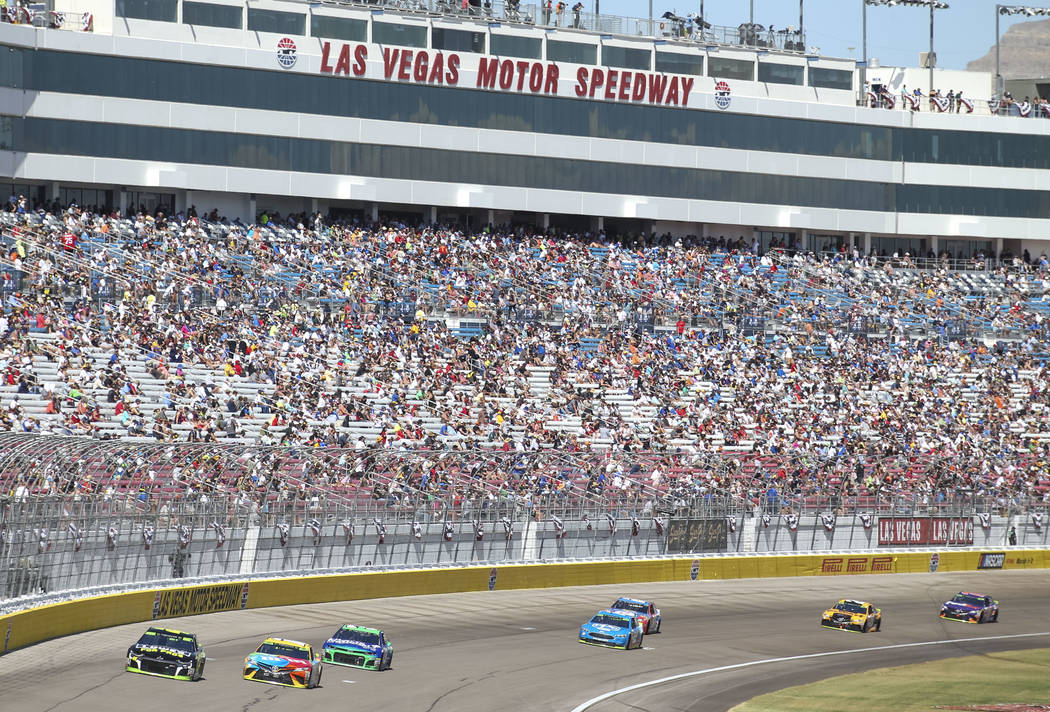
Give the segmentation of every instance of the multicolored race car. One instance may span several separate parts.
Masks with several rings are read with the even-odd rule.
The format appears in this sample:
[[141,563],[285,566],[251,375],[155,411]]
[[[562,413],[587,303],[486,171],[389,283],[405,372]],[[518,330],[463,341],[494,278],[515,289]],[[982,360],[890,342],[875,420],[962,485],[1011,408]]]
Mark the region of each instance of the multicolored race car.
[[322,660],[327,663],[380,671],[390,669],[394,648],[381,630],[352,625],[343,625],[324,644],[322,650]]
[[245,658],[243,679],[273,684],[301,688],[314,688],[320,683],[322,668],[321,657],[315,657],[311,646],[305,643],[277,638],[267,638],[256,651]]
[[201,679],[205,665],[205,652],[200,646],[195,634],[166,628],[151,627],[128,649],[126,671],[174,679],[196,681]]
[[606,609],[598,612],[587,622],[581,626],[578,639],[580,643],[625,649],[638,648],[642,647],[643,631],[643,626],[635,613],[625,610],[614,610]]
[[974,623],[998,622],[999,606],[997,601],[988,596],[980,594],[967,592],[959,592],[949,601],[943,604],[939,615],[943,619]]
[[843,599],[830,608],[824,611],[821,618],[821,626],[831,628],[865,633],[872,630],[880,631],[882,619],[881,609],[876,608],[870,603],[847,599]]
[[661,614],[653,602],[624,597],[616,600],[610,607],[611,610],[624,610],[634,612],[643,625],[643,632],[648,635],[660,632],[661,620]]

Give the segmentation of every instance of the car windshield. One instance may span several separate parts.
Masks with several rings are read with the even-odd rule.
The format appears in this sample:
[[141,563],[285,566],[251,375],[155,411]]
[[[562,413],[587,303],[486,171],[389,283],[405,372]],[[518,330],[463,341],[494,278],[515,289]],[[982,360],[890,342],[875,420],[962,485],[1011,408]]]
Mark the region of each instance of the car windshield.
[[381,643],[380,638],[377,633],[349,628],[342,628],[336,632],[333,638],[341,640],[347,640],[368,645],[377,645]]
[[863,605],[853,602],[840,602],[834,606],[834,609],[851,613],[865,613],[867,609]]
[[954,602],[974,606],[984,606],[984,598],[971,594],[959,593],[951,600]]
[[282,656],[295,659],[309,660],[309,653],[306,649],[286,644],[270,643],[263,643],[256,652],[271,655]]
[[612,608],[637,612],[644,613],[648,612],[648,605],[644,603],[623,599],[619,599],[613,604]]
[[631,627],[628,619],[622,617],[604,614],[598,614],[593,617],[590,622],[596,624],[603,624],[623,628]]
[[165,631],[155,630],[149,630],[138,641],[139,645],[171,648],[186,652],[192,652],[196,650],[196,646],[194,638],[190,636],[176,634]]

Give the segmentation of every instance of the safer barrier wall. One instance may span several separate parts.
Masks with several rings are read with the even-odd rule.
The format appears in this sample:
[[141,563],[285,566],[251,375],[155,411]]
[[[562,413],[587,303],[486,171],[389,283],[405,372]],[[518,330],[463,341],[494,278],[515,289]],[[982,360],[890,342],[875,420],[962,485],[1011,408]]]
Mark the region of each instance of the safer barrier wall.
[[1050,550],[1016,549],[1008,550],[847,553],[647,559],[384,571],[227,582],[198,586],[149,590],[93,597],[48,605],[0,617],[0,634],[4,634],[3,653],[52,638],[134,622],[243,609],[413,595],[682,580],[702,581],[741,578],[770,578],[794,576],[825,576],[1050,568]]

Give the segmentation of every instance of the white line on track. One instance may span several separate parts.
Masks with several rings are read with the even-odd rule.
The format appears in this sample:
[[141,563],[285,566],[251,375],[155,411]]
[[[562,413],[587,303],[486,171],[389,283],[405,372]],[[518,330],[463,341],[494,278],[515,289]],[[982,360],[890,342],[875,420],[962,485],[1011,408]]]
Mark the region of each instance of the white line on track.
[[351,680],[345,680],[344,678],[343,682],[346,683],[351,684],[355,684],[355,681]]
[[824,657],[888,650],[981,641],[1024,638],[1050,635],[1050,631],[1046,632],[978,637],[899,644],[790,656],[759,660],[711,668],[684,673],[636,684],[599,695],[574,707],[571,712],[584,712],[599,703],[618,695],[640,689],[691,677],[767,664]]

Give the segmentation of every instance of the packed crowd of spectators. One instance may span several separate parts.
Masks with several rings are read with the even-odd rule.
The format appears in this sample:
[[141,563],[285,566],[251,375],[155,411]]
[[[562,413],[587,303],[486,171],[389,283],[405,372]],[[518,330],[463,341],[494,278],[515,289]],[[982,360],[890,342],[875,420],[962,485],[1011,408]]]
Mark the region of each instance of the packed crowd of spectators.
[[[540,468],[493,465],[467,469],[464,487],[550,494],[575,486],[592,491],[657,487],[681,497],[716,490],[755,496],[811,496],[832,489],[843,493],[918,492],[941,498],[959,490],[995,495],[1047,497],[1050,454],[1050,310],[1045,257],[987,265],[979,292],[959,271],[913,268],[911,255],[817,254],[716,239],[611,240],[600,234],[541,234],[525,227],[468,231],[446,226],[331,224],[320,216],[263,215],[255,225],[189,216],[99,214],[88,210],[22,211],[2,213],[0,364],[4,386],[0,430],[145,440],[343,448],[341,466],[296,474],[302,488],[347,484],[360,476],[373,452],[399,453],[410,465],[389,466],[390,482],[377,496],[447,487],[461,454],[490,451],[532,459],[550,451],[586,459],[603,452],[602,466],[587,465],[578,484]],[[199,463],[189,468],[207,481],[246,490],[280,483],[263,465],[235,479]]]

